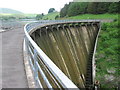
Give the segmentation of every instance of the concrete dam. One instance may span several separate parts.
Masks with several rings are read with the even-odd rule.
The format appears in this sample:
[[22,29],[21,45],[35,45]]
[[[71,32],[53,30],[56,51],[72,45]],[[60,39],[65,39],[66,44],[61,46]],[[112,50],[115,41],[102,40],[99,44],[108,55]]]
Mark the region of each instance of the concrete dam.
[[[29,24],[24,28],[31,28],[25,31],[30,36],[28,39],[26,37],[26,42],[27,50],[29,53],[30,59],[30,63],[33,69],[33,73],[35,77],[36,86],[38,87],[49,88],[89,88],[94,87],[95,79],[95,55],[97,40],[100,28],[100,21],[94,20],[86,20],[82,21],[75,21],[57,22],[45,23],[33,25],[32,29]],[[32,39],[30,41],[29,39],[30,37]],[[36,44],[34,46],[33,42],[34,43]],[[39,50],[36,49],[39,48]],[[33,39],[32,43],[31,42]]]

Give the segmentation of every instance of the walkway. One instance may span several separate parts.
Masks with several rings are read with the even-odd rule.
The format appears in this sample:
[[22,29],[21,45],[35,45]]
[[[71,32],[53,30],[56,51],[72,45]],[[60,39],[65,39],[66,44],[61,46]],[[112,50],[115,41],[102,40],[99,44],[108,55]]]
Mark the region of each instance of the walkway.
[[23,57],[23,41],[24,35],[23,26],[22,24],[20,28],[20,26],[16,28],[15,28],[12,30],[5,32],[2,33],[2,88],[26,88],[28,87],[27,83],[27,79],[24,68]]

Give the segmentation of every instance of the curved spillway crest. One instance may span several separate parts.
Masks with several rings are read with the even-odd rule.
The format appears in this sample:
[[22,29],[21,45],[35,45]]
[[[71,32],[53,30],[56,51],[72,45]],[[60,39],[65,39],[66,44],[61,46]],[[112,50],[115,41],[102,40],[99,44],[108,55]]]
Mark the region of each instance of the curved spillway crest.
[[47,25],[36,29],[31,35],[31,36],[33,39],[37,44],[46,54],[58,67],[60,69],[61,69],[64,74],[76,85],[81,88],[84,88],[93,84],[94,83],[93,70],[93,55],[96,39],[99,31],[100,25],[99,27],[99,22],[88,22],[90,23],[84,22],[86,23],[67,23]]

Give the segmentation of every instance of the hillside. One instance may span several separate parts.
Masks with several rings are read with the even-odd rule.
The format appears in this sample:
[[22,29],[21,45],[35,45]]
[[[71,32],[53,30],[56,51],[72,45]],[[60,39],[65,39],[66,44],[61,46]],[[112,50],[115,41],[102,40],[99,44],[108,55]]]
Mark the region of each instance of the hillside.
[[7,8],[0,8],[0,13],[5,13],[9,14],[7,13],[12,14],[22,14],[22,12],[15,10]]
[[36,15],[37,14],[26,14],[19,11],[7,8],[0,8],[0,20],[4,20],[17,19],[35,19]]
[[118,14],[96,14],[98,15],[94,14],[82,14],[84,15],[79,15],[75,16],[67,17],[67,19],[117,19],[118,18]]
[[44,18],[41,19],[46,20],[55,20],[55,18],[58,14],[59,16],[59,12],[53,12],[51,13],[50,13],[42,17]]

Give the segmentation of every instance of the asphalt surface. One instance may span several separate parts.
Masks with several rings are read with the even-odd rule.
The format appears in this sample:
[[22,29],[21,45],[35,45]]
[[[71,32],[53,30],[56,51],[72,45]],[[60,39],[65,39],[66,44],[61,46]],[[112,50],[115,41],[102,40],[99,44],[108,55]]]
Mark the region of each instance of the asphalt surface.
[[2,34],[0,32],[0,90],[1,90],[2,86]]
[[5,32],[0,33],[1,35],[2,33],[2,88],[28,88],[27,79],[24,66],[23,55],[23,41],[24,35],[23,26],[25,26],[21,24],[21,25],[19,24],[18,26],[20,27],[12,28],[12,30],[9,30]]

